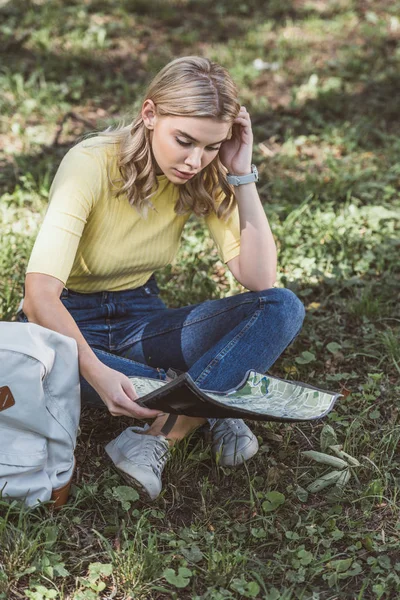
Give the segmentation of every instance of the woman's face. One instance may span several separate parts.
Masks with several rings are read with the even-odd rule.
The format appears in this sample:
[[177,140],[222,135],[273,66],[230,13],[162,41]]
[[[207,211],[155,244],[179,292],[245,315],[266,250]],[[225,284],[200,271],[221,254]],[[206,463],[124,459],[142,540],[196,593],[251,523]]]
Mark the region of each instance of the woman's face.
[[184,184],[208,165],[216,156],[222,144],[227,138],[231,128],[231,124],[208,118],[161,116],[156,115],[152,101],[146,101],[142,110],[142,114],[145,125],[150,129],[152,149],[157,166],[157,174],[165,174],[170,181],[176,184]]

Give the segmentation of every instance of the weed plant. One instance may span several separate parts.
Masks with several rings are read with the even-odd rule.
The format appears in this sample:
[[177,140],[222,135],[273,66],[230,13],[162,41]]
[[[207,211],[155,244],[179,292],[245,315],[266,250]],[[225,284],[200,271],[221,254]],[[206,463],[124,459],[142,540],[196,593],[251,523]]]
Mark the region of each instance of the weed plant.
[[[142,90],[157,70],[176,55],[201,54],[217,60],[229,68],[239,84],[241,99],[251,113],[255,136],[255,160],[261,173],[259,191],[279,246],[279,285],[296,291],[308,311],[302,333],[271,370],[273,374],[341,392],[343,396],[326,420],[336,433],[338,444],[361,463],[340,495],[328,488],[313,494],[306,489],[326,472],[324,465],[310,463],[301,452],[320,449],[321,423],[303,424],[253,423],[260,442],[259,454],[237,471],[213,464],[209,449],[197,433],[176,448],[166,468],[163,493],[155,504],[147,504],[109,468],[103,446],[131,423],[94,409],[83,413],[77,456],[78,467],[70,503],[56,513],[48,507],[26,510],[16,503],[0,505],[0,598],[93,600],[97,598],[207,600],[254,598],[266,600],[390,600],[400,597],[399,444],[400,340],[399,217],[400,151],[399,99],[400,95],[400,2],[345,0],[271,2],[231,0],[122,0],[114,4],[111,0],[6,0],[0,3],[1,168],[0,173],[0,319],[12,320],[23,293],[24,270],[46,207],[51,180],[64,153],[84,133],[116,123],[137,109]],[[220,260],[200,220],[192,219],[184,232],[182,248],[174,264],[157,275],[164,299],[172,307],[241,292]]]

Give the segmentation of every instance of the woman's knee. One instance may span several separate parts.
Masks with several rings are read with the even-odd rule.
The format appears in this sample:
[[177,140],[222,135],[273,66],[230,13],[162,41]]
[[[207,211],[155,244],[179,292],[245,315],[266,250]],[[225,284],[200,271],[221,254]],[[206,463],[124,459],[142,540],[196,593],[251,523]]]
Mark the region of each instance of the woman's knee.
[[275,290],[278,294],[279,302],[281,307],[281,311],[286,315],[290,317],[292,321],[296,321],[300,328],[303,323],[305,315],[305,309],[303,304],[297,296],[291,290],[284,288],[276,288]]
[[304,305],[299,299],[291,290],[284,288],[270,288],[270,289],[259,292],[259,299],[274,308],[274,318],[278,320],[283,327],[290,329],[290,333],[294,333],[294,335],[301,329],[305,315]]

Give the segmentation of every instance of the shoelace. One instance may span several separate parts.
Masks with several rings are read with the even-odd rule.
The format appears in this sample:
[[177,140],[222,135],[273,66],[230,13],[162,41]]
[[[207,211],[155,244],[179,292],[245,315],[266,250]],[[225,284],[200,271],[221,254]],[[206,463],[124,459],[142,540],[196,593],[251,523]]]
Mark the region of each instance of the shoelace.
[[[231,418],[226,418],[214,424],[214,427],[211,429],[215,429],[215,432],[223,432],[227,433],[227,429],[229,430],[231,426],[233,430],[234,429],[236,425],[237,426],[239,419]],[[236,431],[240,428],[236,427]]]
[[160,477],[162,471],[168,458],[169,454],[169,450],[166,446],[162,441],[148,439],[147,443],[144,446],[143,451],[143,455],[149,458],[149,462],[152,469],[155,474]]

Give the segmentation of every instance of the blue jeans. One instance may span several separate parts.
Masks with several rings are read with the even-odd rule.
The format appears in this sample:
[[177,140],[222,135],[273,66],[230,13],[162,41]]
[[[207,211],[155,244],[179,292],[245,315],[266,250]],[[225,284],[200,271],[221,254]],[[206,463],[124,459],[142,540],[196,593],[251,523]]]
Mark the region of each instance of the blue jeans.
[[[167,308],[159,296],[159,290],[154,276],[143,286],[130,290],[84,294],[64,289],[61,295],[61,301],[73,317],[86,340],[102,363],[126,375],[165,379],[168,368],[188,372],[199,387],[206,390],[225,391],[239,384],[250,368],[262,373],[269,369],[300,331],[304,317],[304,307],[295,294],[286,289],[273,288],[258,292],[248,292],[225,298],[173,309]],[[103,404],[97,392],[81,377],[83,403]]]

